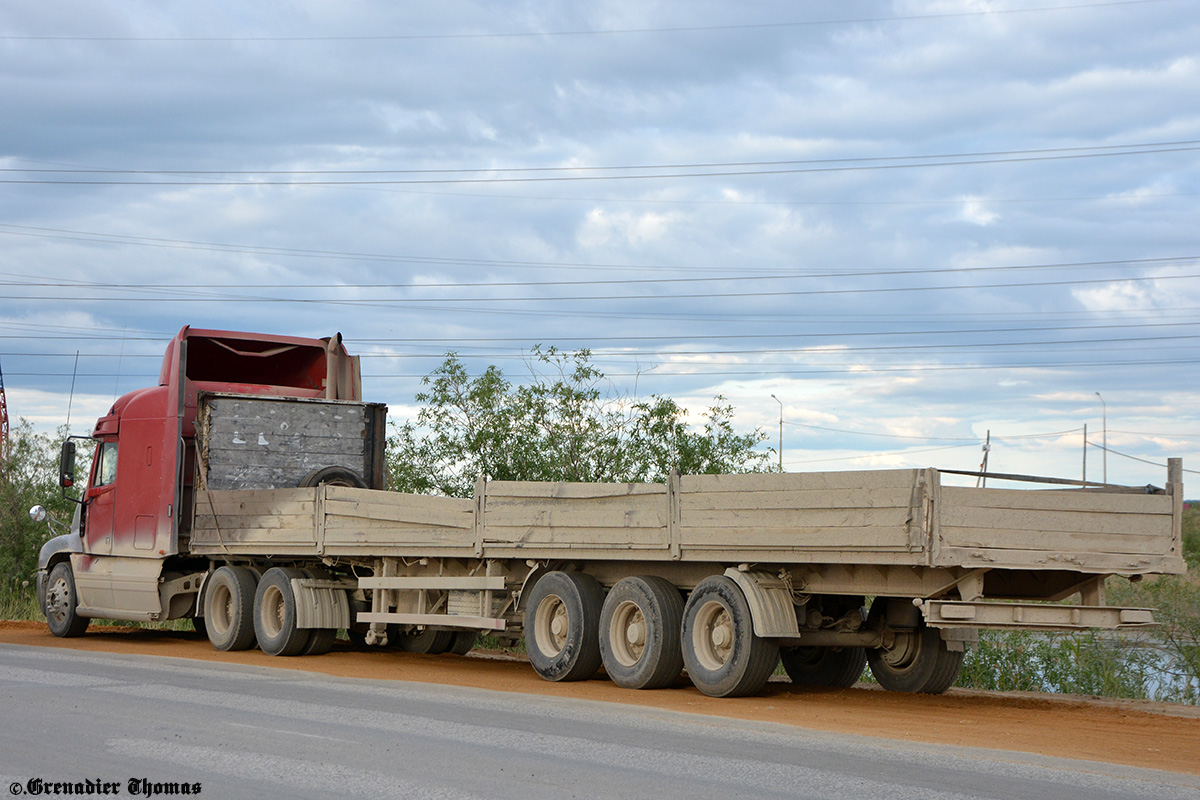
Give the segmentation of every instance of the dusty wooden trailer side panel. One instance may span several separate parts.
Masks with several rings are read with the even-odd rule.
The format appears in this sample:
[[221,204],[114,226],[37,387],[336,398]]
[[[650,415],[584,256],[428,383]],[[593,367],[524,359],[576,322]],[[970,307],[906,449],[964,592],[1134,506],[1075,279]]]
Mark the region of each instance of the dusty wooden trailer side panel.
[[808,564],[814,561],[929,564],[925,471],[899,470],[874,472],[672,477],[668,484],[592,484],[499,482],[483,483],[472,500],[326,486],[318,489],[219,490],[198,493],[191,552],[212,554],[223,546],[242,554],[451,556],[490,558],[572,558],[588,560],[664,560],[736,563],[754,559]]
[[1170,482],[1164,494],[1137,494],[1071,490],[1023,490],[940,487],[936,533],[933,541],[934,563],[994,569],[1062,569],[1120,574],[1175,573],[1184,572],[1181,537],[1181,486]]
[[474,499],[413,495],[337,486],[291,489],[198,491],[191,540],[192,553],[208,555],[380,556],[527,559],[626,560],[739,563],[852,564],[999,570],[1063,570],[1100,574],[1182,572],[1178,497],[1174,494],[1139,495],[1061,490],[1019,490],[942,487],[936,469],[826,473],[673,477],[667,484],[481,483]]

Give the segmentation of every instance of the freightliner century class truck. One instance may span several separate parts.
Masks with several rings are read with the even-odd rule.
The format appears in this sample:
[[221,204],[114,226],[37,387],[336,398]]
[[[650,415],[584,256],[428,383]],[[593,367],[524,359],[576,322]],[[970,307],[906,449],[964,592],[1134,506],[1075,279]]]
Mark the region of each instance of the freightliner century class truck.
[[[664,484],[598,484],[478,481],[472,499],[411,495],[385,491],[385,407],[361,401],[359,366],[338,337],[310,339],[184,328],[168,346],[157,386],[125,394],[94,427],[92,468],[69,534],[48,541],[39,557],[38,595],[54,635],[77,636],[93,617],[151,622],[190,617],[219,650],[259,649],[276,656],[315,656],[330,650],[340,629],[362,646],[398,646],[410,651],[466,653],[482,632],[513,642],[523,636],[531,665],[545,680],[587,680],[600,670],[623,688],[660,688],[686,677],[701,691],[714,697],[757,693],[781,661],[794,683],[850,686],[867,666],[888,690],[937,693],[951,686],[977,629],[1120,629],[1154,624],[1150,610],[1105,606],[1105,578],[1185,571],[1181,550],[1182,462],[1171,460],[1165,487],[1068,486],[1034,490],[947,487],[936,469],[729,475],[674,475]],[[74,442],[67,441],[60,466],[64,487],[74,484]]]

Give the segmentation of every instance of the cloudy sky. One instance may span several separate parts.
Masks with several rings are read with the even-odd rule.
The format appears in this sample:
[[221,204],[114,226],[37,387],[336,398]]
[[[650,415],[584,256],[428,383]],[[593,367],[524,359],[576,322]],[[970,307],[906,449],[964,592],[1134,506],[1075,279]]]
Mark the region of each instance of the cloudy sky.
[[782,411],[785,467],[791,471],[908,466],[978,469],[989,430],[991,470],[1080,477],[1088,429],[1087,471],[1110,482],[1162,484],[1170,455],[1200,470],[1200,0],[919,0],[828,2],[324,2],[12,1],[0,9],[0,357],[11,414],[48,428],[64,422],[77,352],[72,429],[81,433],[119,394],[153,382],[164,344],[182,325],[320,336],[339,331],[364,359],[364,392],[405,419],[420,381],[453,349],[477,372],[492,363],[519,379],[535,344],[591,349],[617,395],[671,395],[699,415],[716,394],[729,398],[741,429],[763,427],[775,446]]

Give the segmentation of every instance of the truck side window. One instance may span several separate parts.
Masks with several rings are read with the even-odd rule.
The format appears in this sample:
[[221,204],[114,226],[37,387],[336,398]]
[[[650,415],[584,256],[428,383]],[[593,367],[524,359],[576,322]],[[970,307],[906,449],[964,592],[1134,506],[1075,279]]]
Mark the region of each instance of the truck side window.
[[117,442],[103,442],[98,457],[98,465],[96,475],[95,486],[105,486],[114,483],[116,479],[118,446]]

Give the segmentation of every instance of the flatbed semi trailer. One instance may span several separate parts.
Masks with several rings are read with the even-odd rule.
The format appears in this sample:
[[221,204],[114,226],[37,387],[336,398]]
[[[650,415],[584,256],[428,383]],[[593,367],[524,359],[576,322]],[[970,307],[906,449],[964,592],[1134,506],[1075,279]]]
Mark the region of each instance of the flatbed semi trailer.
[[[980,628],[1041,630],[1122,629],[1154,624],[1150,610],[1107,607],[1103,589],[1107,577],[1181,572],[1182,465],[1171,459],[1165,487],[1062,486],[1036,490],[946,486],[936,468],[784,474],[672,475],[665,484],[598,484],[478,481],[471,499],[384,491],[384,407],[360,400],[355,365],[337,339],[309,341],[185,329],[168,350],[162,389],[177,401],[158,428],[180,430],[175,484],[152,493],[178,497],[163,538],[150,537],[150,514],[114,514],[132,529],[109,528],[110,544],[98,546],[91,521],[104,480],[104,448],[127,431],[121,400],[96,426],[97,454],[74,531],[43,548],[38,583],[52,631],[62,636],[81,633],[90,617],[150,620],[192,617],[221,650],[257,647],[275,656],[327,652],[340,629],[362,644],[426,652],[467,652],[482,632],[512,641],[522,637],[533,668],[548,680],[585,680],[603,668],[611,680],[630,689],[668,687],[684,673],[702,691],[715,697],[757,693],[781,661],[794,682],[848,687],[869,667],[884,689],[937,693],[954,683],[965,651]],[[189,342],[207,354],[216,339],[232,354],[247,340],[264,353],[276,338],[279,348],[300,347],[312,358],[299,372],[311,386],[289,389],[265,357],[254,382],[220,380],[219,357],[194,380],[185,361]],[[332,390],[318,377],[322,366],[343,376]],[[133,446],[138,466],[154,457]]]

